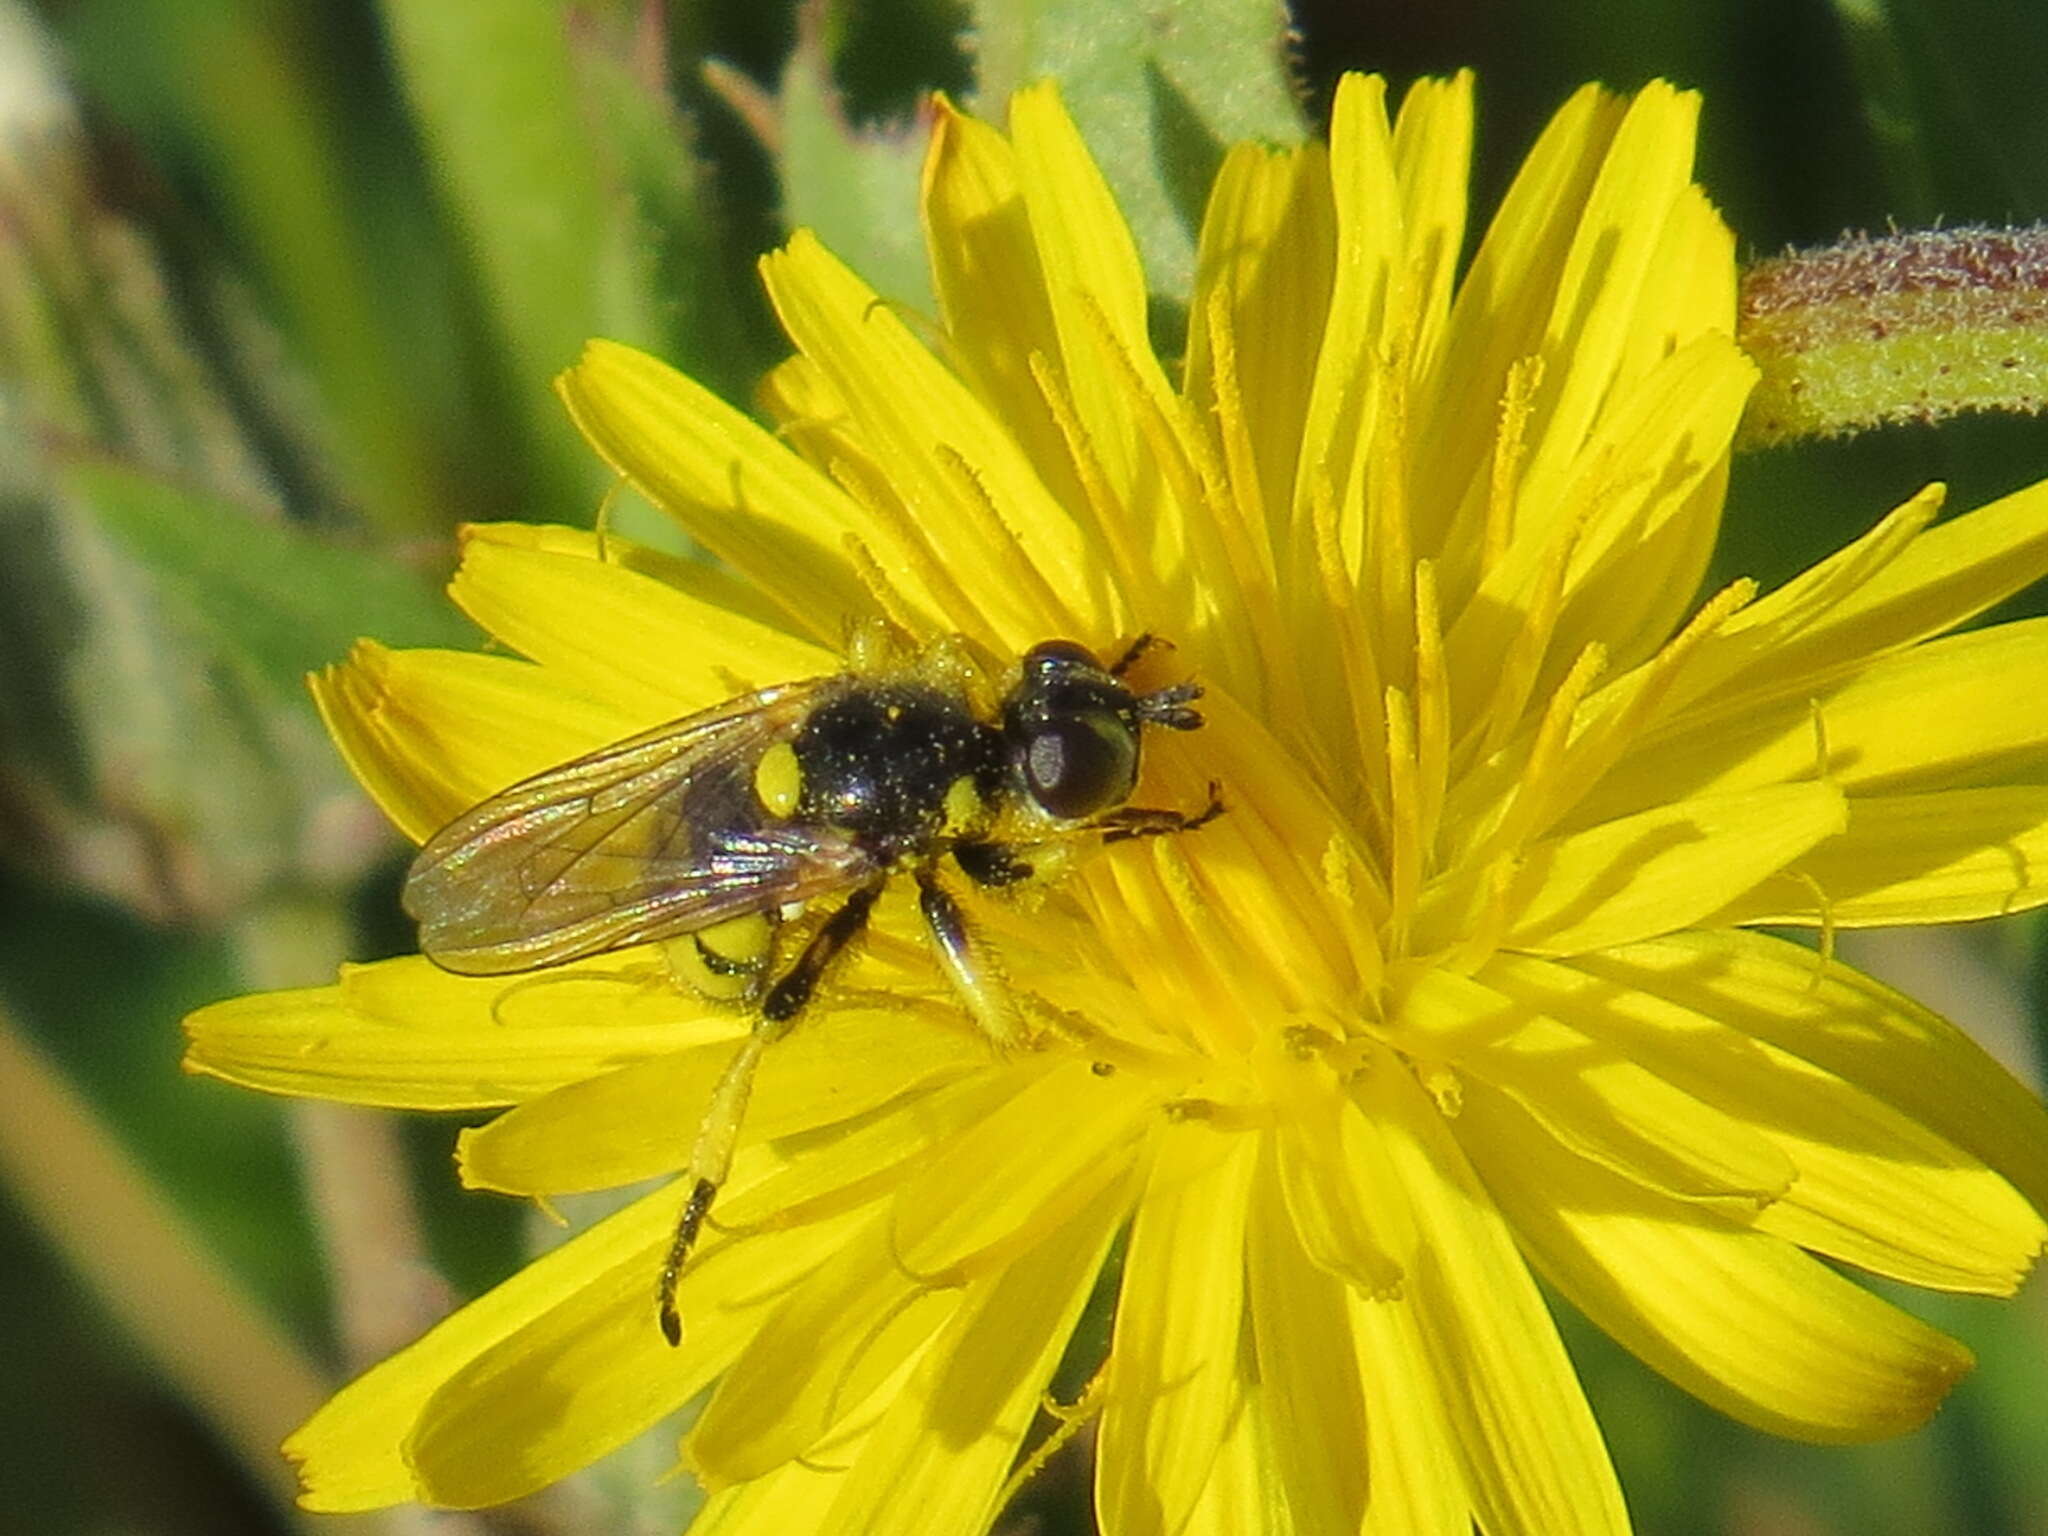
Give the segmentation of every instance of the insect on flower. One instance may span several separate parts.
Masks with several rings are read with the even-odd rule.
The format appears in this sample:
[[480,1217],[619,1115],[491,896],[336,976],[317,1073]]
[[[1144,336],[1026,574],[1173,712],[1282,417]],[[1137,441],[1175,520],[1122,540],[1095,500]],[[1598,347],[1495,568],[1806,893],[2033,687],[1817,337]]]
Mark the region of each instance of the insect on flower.
[[[961,639],[946,637],[911,655],[901,637],[881,626],[857,631],[847,672],[760,689],[536,775],[475,806],[429,839],[410,871],[403,898],[428,958],[449,971],[472,976],[521,972],[645,942],[664,942],[673,972],[710,998],[750,1005],[756,1022],[712,1094],[689,1161],[689,1193],[657,1289],[660,1325],[672,1345],[682,1336],[674,1289],[728,1166],[761,1054],[799,1019],[834,962],[863,931],[883,890],[898,872],[912,876],[934,954],[976,1024],[1001,1048],[1025,1042],[1022,1020],[940,871],[948,859],[975,887],[998,888],[1054,877],[1079,840],[1117,841],[1198,828],[1223,810],[1214,788],[1198,813],[1132,806],[1144,726],[1190,731],[1202,725],[1193,681],[1140,693],[1122,679],[1157,640],[1141,636],[1110,667],[1072,640],[1033,645],[1002,692]],[[821,920],[793,921],[832,897],[839,901]]]

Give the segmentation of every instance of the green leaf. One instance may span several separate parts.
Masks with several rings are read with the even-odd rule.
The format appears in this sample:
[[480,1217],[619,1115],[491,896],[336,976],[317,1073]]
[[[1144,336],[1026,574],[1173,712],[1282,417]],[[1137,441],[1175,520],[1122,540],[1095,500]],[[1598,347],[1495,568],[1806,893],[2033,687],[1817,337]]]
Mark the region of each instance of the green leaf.
[[[245,596],[216,584],[203,601],[228,607],[230,623],[206,623],[191,583],[162,580],[116,532],[106,509],[118,506],[146,532],[166,515],[141,475],[100,476],[95,466],[73,477],[59,471],[60,495],[47,504],[17,496],[0,501],[0,721],[10,812],[37,878],[87,889],[153,921],[217,921],[278,878],[347,884],[380,849],[367,818],[348,809],[343,777],[302,688],[221,642]],[[251,519],[241,515],[212,535],[224,545]],[[356,573],[330,568],[322,579],[342,583]],[[287,630],[289,614],[269,626]]]
[[501,0],[485,5],[450,5],[433,0],[384,0],[382,10],[395,62],[427,146],[434,179],[462,232],[511,381],[514,414],[535,446],[544,481],[537,500],[592,505],[605,478],[556,406],[548,384],[594,334],[640,343],[650,339],[653,305],[644,278],[626,259],[632,209],[619,191],[618,162],[596,138],[606,119],[591,108],[572,54],[572,17],[555,0]]
[[648,348],[726,398],[744,398],[760,374],[782,356],[754,284],[736,292],[723,243],[726,230],[714,214],[707,167],[697,152],[693,126],[665,87],[632,55],[607,44],[594,30],[571,37],[583,108],[615,191],[608,200],[620,210],[619,230],[604,255],[599,318],[607,328],[587,333],[627,339],[626,332],[638,327]]
[[76,460],[59,471],[60,484],[148,573],[221,658],[293,701],[302,700],[305,673],[343,657],[356,637],[369,634],[394,645],[474,645],[475,634],[422,575],[370,550],[335,544],[293,523],[254,515],[240,506],[193,492],[110,461]]
[[1306,129],[1287,74],[1287,16],[1279,0],[1150,0],[1134,5],[1103,5],[1094,0],[977,0],[978,112],[998,118],[1010,93],[1037,78],[1053,77],[1132,224],[1155,293],[1184,301],[1192,281],[1194,242],[1208,185],[1227,143],[1242,139],[1299,141]]
[[444,528],[467,486],[459,462],[469,426],[459,411],[470,342],[460,287],[417,166],[406,158],[402,123],[355,62],[337,63],[340,23],[327,7],[282,7],[259,0],[164,0],[140,7],[117,0],[82,0],[56,20],[92,93],[215,222],[203,239],[170,218],[168,235],[204,257],[224,250],[246,271],[331,416],[338,468],[320,478],[347,484],[352,507],[388,531]]
[[848,121],[831,78],[831,63],[814,28],[803,29],[782,76],[777,164],[788,227],[811,227],[830,250],[850,265],[885,298],[929,314],[932,298],[918,212],[919,180],[928,134],[924,123],[897,129],[856,130]]
[[1937,213],[1926,124],[1914,94],[1910,50],[1899,35],[1888,6],[1875,0],[1835,0],[1833,9],[1839,21],[1847,58],[1858,82],[1870,140],[1881,161],[1894,203],[1889,211],[1894,218],[1916,224],[1931,222]]
[[2040,7],[1981,0],[1836,0],[1833,5],[1876,152],[1885,176],[1888,205],[1880,211],[1905,224],[1951,223],[1971,219],[2018,223],[2048,216],[2048,125],[2037,105],[2039,61],[2048,45],[2048,15]]

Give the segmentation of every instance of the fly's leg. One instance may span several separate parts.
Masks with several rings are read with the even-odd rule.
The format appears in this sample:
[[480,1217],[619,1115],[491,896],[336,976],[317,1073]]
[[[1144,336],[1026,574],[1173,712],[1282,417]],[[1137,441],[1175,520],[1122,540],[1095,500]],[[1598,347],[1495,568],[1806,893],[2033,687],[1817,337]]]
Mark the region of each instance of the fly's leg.
[[960,867],[977,886],[1000,888],[1033,879],[1040,873],[1038,866],[1024,857],[1032,849],[1026,845],[984,840],[962,840],[954,845],[951,853]]
[[[1028,881],[1054,878],[1066,868],[1073,842],[1096,835],[1105,843],[1197,830],[1221,816],[1225,810],[1218,783],[1211,781],[1206,807],[1195,813],[1166,809],[1125,807],[1030,843],[966,838],[954,844],[950,853],[961,869],[978,887],[1001,888]],[[927,905],[927,922],[933,921]]]
[[953,896],[940,884],[934,872],[928,867],[916,871],[921,911],[936,958],[976,1025],[1002,1050],[1017,1049],[1026,1042],[1027,1034],[1015,1001],[985,940],[973,929]]
[[879,881],[856,889],[812,936],[790,967],[768,989],[761,1002],[760,1017],[719,1079],[700,1125],[687,1172],[689,1191],[657,1285],[657,1308],[662,1333],[672,1346],[681,1343],[682,1322],[676,1298],[678,1284],[719,1188],[727,1176],[757,1068],[768,1047],[788,1032],[810,1001],[830,965],[864,929],[883,886]]
[[1109,669],[1112,676],[1121,678],[1142,658],[1156,649],[1172,649],[1170,643],[1146,631],[1139,635],[1129,644]]
[[1100,832],[1105,843],[1195,830],[1213,821],[1225,812],[1219,785],[1212,781],[1209,787],[1209,799],[1204,809],[1193,814],[1174,810],[1127,807],[1108,813],[1089,824],[1089,830]]

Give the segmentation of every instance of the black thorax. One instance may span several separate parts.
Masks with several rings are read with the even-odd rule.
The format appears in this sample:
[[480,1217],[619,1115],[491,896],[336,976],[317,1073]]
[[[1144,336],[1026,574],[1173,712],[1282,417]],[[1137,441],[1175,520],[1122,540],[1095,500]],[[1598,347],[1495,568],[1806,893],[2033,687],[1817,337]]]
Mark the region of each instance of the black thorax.
[[885,866],[927,848],[943,826],[948,790],[963,776],[971,778],[986,798],[999,794],[1006,765],[1001,732],[975,719],[962,700],[941,690],[912,684],[887,684],[861,688],[820,705],[806,720],[793,743],[801,775],[798,820],[845,829]]

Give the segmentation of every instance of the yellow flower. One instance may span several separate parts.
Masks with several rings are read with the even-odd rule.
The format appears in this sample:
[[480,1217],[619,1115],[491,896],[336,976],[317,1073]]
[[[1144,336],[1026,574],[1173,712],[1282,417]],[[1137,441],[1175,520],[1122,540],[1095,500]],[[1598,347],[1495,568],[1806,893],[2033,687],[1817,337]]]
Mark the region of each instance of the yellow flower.
[[[1050,1027],[1040,1048],[998,1058],[964,1022],[896,892],[869,947],[763,1069],[732,1180],[681,1287],[682,1347],[656,1330],[651,1288],[683,1194],[673,1181],[577,1236],[346,1389],[290,1442],[313,1509],[503,1501],[575,1470],[711,1387],[682,1458],[713,1492],[699,1531],[984,1530],[1048,1424],[1040,1403],[1095,1289],[1113,1288],[1114,1334],[1076,1413],[1098,1426],[1097,1506],[1105,1532],[1619,1532],[1628,1522],[1606,1454],[1529,1267],[1658,1371],[1746,1424],[1814,1441],[1861,1441],[1918,1425],[1971,1363],[1963,1347],[1843,1278],[1834,1263],[1940,1290],[2010,1294],[2043,1244],[2048,1117],[1950,1024],[1820,952],[1754,930],[1977,919],[2048,901],[2048,624],[2032,620],[1938,638],[2048,569],[2048,493],[2039,487],[1939,525],[1932,490],[1772,594],[1742,582],[1693,606],[1720,514],[1729,442],[1755,373],[1734,342],[1732,238],[1690,176],[1697,101],[1670,88],[1576,95],[1543,134],[1461,279],[1473,103],[1468,79],[1417,85],[1390,125],[1377,80],[1344,81],[1328,147],[1234,149],[1209,200],[1183,363],[1155,358],[1132,238],[1052,89],[1016,98],[1007,135],[941,106],[923,187],[941,329],[929,338],[802,233],[762,266],[797,355],[767,381],[774,435],[649,357],[597,342],[561,385],[597,451],[726,562],[718,571],[557,527],[472,529],[453,596],[513,657],[362,649],[316,684],[330,728],[364,785],[415,839],[512,780],[753,686],[835,670],[844,624],[873,613],[1010,654],[1055,635],[1108,651],[1143,629],[1173,640],[1160,674],[1203,681],[1205,729],[1152,742],[1144,803],[1194,806],[1214,778],[1230,811],[1201,833],[1103,849],[1038,905],[979,902],[1016,992]],[[349,969],[335,987],[222,1003],[191,1020],[193,1067],[269,1090],[435,1110],[511,1107],[461,1143],[468,1183],[540,1198],[674,1173],[743,1019],[707,1010],[641,948],[515,978],[462,979],[413,958]]]

